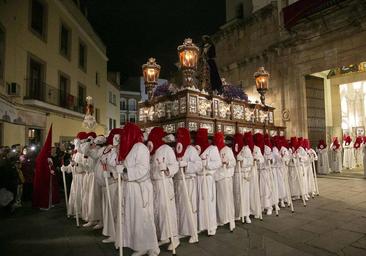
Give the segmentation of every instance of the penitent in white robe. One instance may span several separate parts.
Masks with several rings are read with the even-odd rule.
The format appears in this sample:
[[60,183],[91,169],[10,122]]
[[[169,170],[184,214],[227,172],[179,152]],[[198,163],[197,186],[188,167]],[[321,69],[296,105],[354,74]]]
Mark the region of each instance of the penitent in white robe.
[[[302,168],[299,157],[298,151],[294,152],[296,153],[292,153],[292,157],[288,165],[289,177],[289,184],[290,188],[291,196],[296,197],[302,196],[305,191],[305,187],[306,181],[304,172],[304,168]],[[303,147],[302,150],[304,150]]]
[[89,149],[85,152],[89,157],[94,160],[94,167],[93,171],[88,175],[90,175],[89,188],[88,221],[93,222],[102,221],[102,188],[105,184],[103,173],[103,168],[99,159],[103,155],[103,151],[105,147],[96,146],[96,148]]
[[340,146],[337,150],[332,143],[330,147],[331,149],[331,158],[330,165],[332,172],[340,173],[342,170],[342,149]]
[[110,193],[111,207],[111,211],[108,203],[108,197],[106,183],[103,184],[102,189],[102,206],[103,222],[103,226],[102,235],[111,237],[114,241],[115,238],[116,226],[115,224],[117,215],[118,199],[117,182],[116,177],[117,179],[116,166],[116,161],[118,154],[115,148],[111,148],[109,146],[103,150],[103,153],[100,158],[101,164],[106,166],[106,170],[103,170],[103,172],[107,172],[109,174],[108,181]]
[[215,173],[214,176],[216,183],[217,219],[217,224],[222,225],[230,223],[230,229],[233,229],[235,226],[235,209],[234,204],[233,183],[233,179],[234,171],[236,164],[236,160],[233,153],[232,149],[225,145],[220,151],[221,160],[224,162],[228,162],[226,166],[222,165]]
[[307,183],[308,193],[313,196],[316,192],[316,187],[314,175],[315,161],[319,160],[316,152],[314,149],[310,148],[311,149],[306,150],[308,158],[308,159],[305,163],[306,170],[307,174],[306,175],[307,179]]
[[83,178],[85,174],[84,167],[83,154],[79,152],[76,152],[72,157],[73,163],[70,163],[66,168],[66,172],[72,172],[72,177],[73,177],[70,189],[68,212],[68,215],[72,216],[77,214],[76,213],[76,208],[80,219],[83,215],[82,211],[83,207],[82,201],[83,195]]
[[266,158],[266,155],[262,156],[265,158],[265,162],[261,163],[258,164],[259,182],[260,193],[261,203],[262,210],[272,208],[274,195],[273,196],[274,190],[274,189],[272,181],[272,173],[268,162],[269,158]]
[[281,156],[279,150],[275,146],[272,150],[273,154],[273,158],[272,169],[273,173],[275,176],[275,180],[277,183],[277,187],[278,199],[284,201],[287,199],[286,189],[285,180],[285,167]]
[[[241,217],[249,217],[250,213],[250,198],[254,196],[250,194],[250,180],[252,179],[253,165],[254,158],[253,158],[251,150],[248,146],[244,146],[237,156],[238,161],[235,167],[235,170],[233,178],[234,188],[234,196],[235,214],[235,218],[238,219]],[[240,195],[240,181],[242,185],[242,190]],[[241,181],[240,178],[239,172],[241,172]]]
[[[155,152],[155,154],[151,156],[150,167],[151,165],[151,176],[154,192],[154,211],[155,223],[157,232],[157,236],[160,241],[168,240],[171,236],[168,223],[167,213],[170,217],[171,232],[174,237],[178,237],[177,218],[177,214],[175,200],[174,186],[172,177],[177,173],[179,168],[174,151],[170,146],[164,144],[158,148]],[[168,195],[168,207],[166,204],[165,194],[163,184],[163,177],[164,173],[159,170],[159,166],[158,161],[163,163],[163,158],[169,171],[169,175],[165,177],[166,190]]]
[[318,158],[317,165],[318,173],[321,174],[329,174],[330,172],[329,162],[328,153],[328,149],[326,148],[322,149],[317,149]]
[[[151,182],[149,169],[150,167],[149,158],[150,160],[150,154],[146,146],[142,143],[136,143],[128,154],[123,163],[127,170],[127,174],[122,174],[128,178],[123,180],[123,217],[122,221],[123,229],[123,247],[127,247],[140,252],[151,250],[159,251],[154,220],[154,198],[153,187]],[[116,247],[119,247],[119,233],[118,222],[117,220],[116,225],[117,232],[116,237]]]
[[251,214],[255,216],[255,218],[259,218],[260,215],[262,211],[261,206],[260,184],[259,164],[260,165],[264,165],[265,161],[260,149],[258,146],[254,146],[253,153],[253,158],[257,163],[258,164],[253,166],[252,172],[252,176],[250,179],[250,210]]
[[189,215],[189,208],[186,203],[187,201],[185,197],[183,179],[182,180],[181,170],[174,176],[175,194],[176,205],[177,209],[178,229],[178,234],[181,236],[194,236],[197,232],[197,186],[196,175],[202,168],[202,161],[198,154],[197,150],[193,146],[189,145],[186,150],[181,160],[187,163],[187,167],[185,167],[185,176],[189,199],[190,203],[191,202],[193,214],[193,225],[195,229],[193,231],[190,223],[191,221]]
[[354,148],[355,161],[355,165],[358,167],[363,165],[363,157],[362,148],[361,146],[358,148]]
[[[216,146],[211,145],[200,155],[201,159],[206,159],[207,165],[203,167],[197,174],[197,178],[198,210],[198,231],[208,230],[210,234],[215,234],[217,227],[216,201],[216,186],[215,181],[213,176],[217,170],[221,167],[222,164],[220,154]],[[203,169],[204,167],[206,171],[207,185],[207,198],[204,197],[204,187],[205,185],[203,173]],[[206,220],[205,213],[205,208],[207,203],[208,205],[208,220]]]
[[353,147],[353,142],[352,142],[348,145],[347,146],[345,142],[343,142],[343,147],[344,151],[343,158],[343,167],[347,169],[350,169],[355,168],[355,159]]

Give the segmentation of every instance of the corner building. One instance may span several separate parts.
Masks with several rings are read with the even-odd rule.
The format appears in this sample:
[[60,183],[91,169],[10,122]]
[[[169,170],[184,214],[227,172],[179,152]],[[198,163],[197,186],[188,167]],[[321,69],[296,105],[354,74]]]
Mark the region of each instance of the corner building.
[[14,0],[0,2],[0,125],[1,145],[42,143],[51,124],[53,124],[53,142],[61,142],[73,138],[78,131],[83,130],[82,123],[87,96],[93,96],[94,114],[98,123],[95,129],[96,134],[104,134],[106,130],[106,122],[107,74],[107,63],[106,48],[89,23],[78,1],[66,0]]

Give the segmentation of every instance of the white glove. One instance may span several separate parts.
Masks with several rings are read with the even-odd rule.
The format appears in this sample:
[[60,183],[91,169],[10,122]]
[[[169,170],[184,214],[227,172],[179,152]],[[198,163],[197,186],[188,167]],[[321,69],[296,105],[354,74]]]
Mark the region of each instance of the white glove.
[[62,173],[63,172],[67,172],[67,168],[68,169],[66,166],[62,165],[61,168]]
[[123,174],[123,171],[125,168],[124,164],[120,164],[116,166],[116,170],[118,172],[116,173]]
[[159,171],[166,171],[167,170],[167,166],[165,162],[160,163],[158,165]]
[[188,163],[185,161],[179,161],[179,167],[182,168],[187,167]]
[[103,174],[104,178],[109,178],[110,177],[110,173],[107,171],[103,171]]
[[116,171],[112,171],[112,175],[114,179],[117,179],[118,177],[118,175]]
[[243,158],[242,154],[238,154],[237,157],[238,162],[239,161],[243,161],[244,160],[244,156]]

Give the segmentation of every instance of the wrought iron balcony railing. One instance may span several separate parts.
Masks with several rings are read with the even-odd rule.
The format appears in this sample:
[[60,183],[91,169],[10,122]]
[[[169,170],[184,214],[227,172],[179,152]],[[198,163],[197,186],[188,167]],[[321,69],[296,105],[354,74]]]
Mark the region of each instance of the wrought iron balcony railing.
[[24,99],[32,99],[37,100],[67,109],[81,113],[84,113],[85,103],[85,97],[79,98],[71,94],[67,91],[54,87],[44,82],[37,79],[26,79],[26,93]]

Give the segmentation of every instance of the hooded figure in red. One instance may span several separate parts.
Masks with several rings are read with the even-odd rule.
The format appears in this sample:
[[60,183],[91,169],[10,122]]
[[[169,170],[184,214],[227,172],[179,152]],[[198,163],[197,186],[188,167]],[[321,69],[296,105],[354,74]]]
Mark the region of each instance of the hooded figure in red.
[[52,162],[48,160],[51,156],[52,134],[52,125],[51,125],[44,145],[42,149],[38,155],[35,161],[35,171],[33,185],[33,195],[32,206],[39,208],[50,208],[52,204],[60,203],[58,184],[55,175],[54,168]]
[[253,137],[254,137],[254,141],[255,145],[259,147],[263,155],[264,152],[264,149],[265,143],[263,134],[259,133],[255,133]]
[[244,136],[240,133],[236,133],[233,137],[233,142],[232,149],[235,156],[235,157],[239,154],[242,149],[244,145]]
[[345,144],[346,146],[350,145],[350,144],[352,140],[350,136],[348,135],[344,137]]
[[303,144],[302,147],[307,150],[311,149],[310,148],[310,143],[309,139],[304,139],[302,143]]
[[273,148],[273,146],[271,142],[270,138],[268,134],[265,134],[264,137],[264,141],[265,145],[271,149]]
[[292,149],[294,153],[299,147],[300,146],[297,138],[295,137],[291,137],[290,140],[290,146]]
[[178,128],[176,135],[176,150],[175,150],[177,158],[182,158],[184,155],[187,148],[191,143],[191,139],[189,130],[185,128]]
[[339,149],[341,145],[338,140],[338,137],[334,137],[333,140],[333,148],[332,146],[333,150],[338,150]]
[[243,141],[244,145],[249,147],[252,152],[253,152],[254,146],[254,142],[252,133],[250,131],[245,133],[244,132],[244,137]]
[[217,132],[214,134],[213,143],[213,144],[217,146],[218,150],[221,151],[221,149],[225,147],[225,143],[224,134],[221,132]]
[[355,141],[354,146],[355,150],[356,149],[360,148],[361,145],[363,140],[361,136],[358,136]]
[[205,128],[199,128],[196,135],[195,142],[196,146],[199,146],[199,154],[201,154],[209,147],[208,134],[208,130]]
[[141,129],[136,125],[132,123],[127,123],[122,130],[121,135],[119,149],[118,161],[124,161],[128,154],[136,143],[143,142],[143,135]]
[[122,133],[122,128],[115,128],[111,130],[107,138],[106,144],[109,145],[113,145],[113,140],[114,136],[119,134],[120,136]]
[[166,135],[166,134],[163,128],[159,127],[154,127],[151,131],[148,136],[148,141],[147,145],[149,149],[150,153],[150,155],[153,155],[159,147],[165,144],[165,143],[163,140],[163,139]]
[[319,141],[317,148],[320,149],[325,149],[327,146],[324,140],[322,139],[320,140]]

